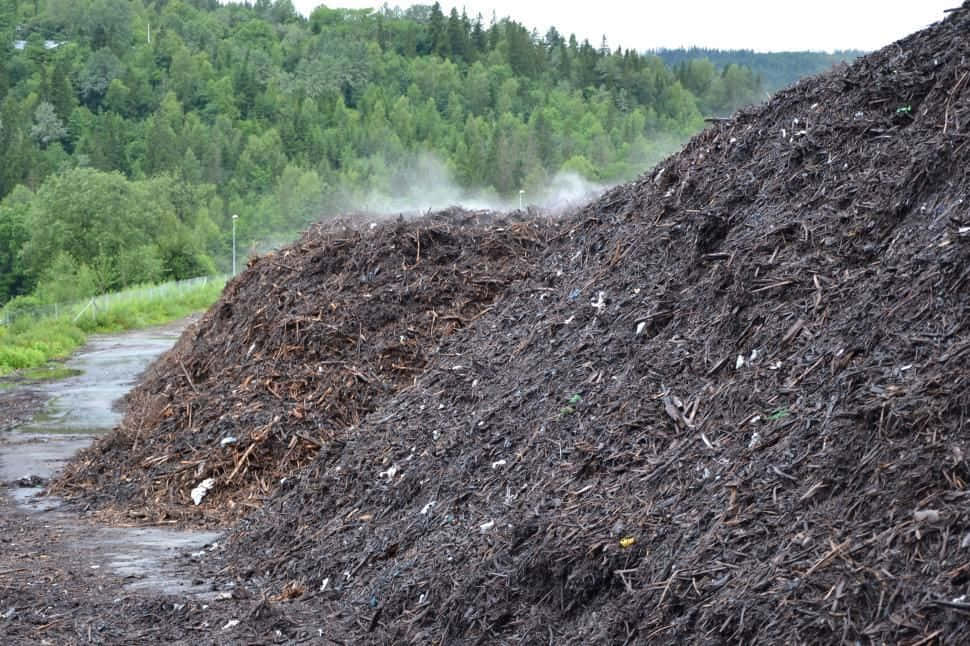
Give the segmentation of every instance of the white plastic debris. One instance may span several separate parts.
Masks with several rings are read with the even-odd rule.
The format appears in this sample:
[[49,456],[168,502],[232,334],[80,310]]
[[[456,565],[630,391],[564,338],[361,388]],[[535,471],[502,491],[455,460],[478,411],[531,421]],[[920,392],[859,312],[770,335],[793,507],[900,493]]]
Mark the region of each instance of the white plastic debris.
[[323,580],[319,589],[319,592],[325,592],[329,584],[329,577],[328,577]]
[[385,477],[389,480],[393,479],[398,471],[397,465],[393,465],[386,470],[379,473],[379,477],[383,478]]
[[221,446],[225,447],[226,446],[237,442],[237,438],[233,436],[228,436],[223,438],[220,442]]
[[638,336],[642,334],[646,326],[646,322],[645,321],[637,324],[636,331],[636,335]]
[[190,495],[195,505],[199,505],[210,489],[211,490],[214,486],[216,481],[212,478],[207,478],[197,485],[190,493]]
[[745,363],[745,360],[743,356],[739,354],[736,360],[735,369],[739,370],[744,367]]
[[761,440],[761,436],[759,432],[755,431],[752,435],[748,445],[748,449],[750,450],[755,448],[759,445]]
[[223,631],[228,631],[240,624],[240,620],[236,619],[232,619],[227,622],[222,628]]
[[491,467],[493,470],[498,468],[507,464],[507,462],[505,459],[501,459],[496,461],[491,464]]
[[596,300],[591,303],[592,307],[596,309],[598,313],[602,313],[602,311],[606,308],[605,297],[605,291],[598,291]]
[[436,501],[430,501],[421,509],[420,514],[421,515],[427,515],[430,511],[436,504]]
[[480,531],[483,533],[487,532],[492,529],[495,525],[495,520],[491,520],[487,522],[480,525]]
[[701,431],[700,436],[702,440],[707,447],[712,450],[715,450],[716,447],[714,445],[710,440],[705,434],[706,433],[702,432]]

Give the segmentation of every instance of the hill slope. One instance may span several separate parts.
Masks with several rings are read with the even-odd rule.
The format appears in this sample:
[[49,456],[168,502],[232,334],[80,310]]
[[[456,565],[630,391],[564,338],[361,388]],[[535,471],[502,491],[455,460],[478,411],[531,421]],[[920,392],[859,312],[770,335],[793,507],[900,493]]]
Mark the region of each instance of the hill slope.
[[[348,211],[439,210],[473,194],[479,204],[519,198],[538,203],[556,175],[583,176],[593,183],[624,181],[664,157],[704,126],[699,101],[659,58],[630,51],[606,51],[551,30],[541,39],[510,18],[486,24],[481,17],[442,13],[440,5],[358,10],[317,7],[307,19],[295,12],[291,2],[147,2],[143,0],[41,0],[0,5],[0,222],[0,303],[29,292],[51,303],[57,286],[77,294],[168,278],[185,278],[229,268],[233,229],[243,252],[271,249],[296,238],[308,224]],[[703,102],[723,112],[764,96],[753,73],[741,69]],[[104,214],[85,200],[65,201],[64,194],[124,196]],[[124,202],[145,193],[159,215],[145,218]],[[160,218],[171,222],[156,232]]]
[[760,77],[765,91],[769,93],[773,93],[794,83],[803,78],[823,73],[841,63],[849,63],[866,53],[858,50],[838,51],[831,53],[804,51],[782,52],[756,52],[749,50],[722,50],[702,48],[663,49],[653,52],[671,67],[677,69],[693,60],[706,59],[722,69],[730,65],[744,66]]

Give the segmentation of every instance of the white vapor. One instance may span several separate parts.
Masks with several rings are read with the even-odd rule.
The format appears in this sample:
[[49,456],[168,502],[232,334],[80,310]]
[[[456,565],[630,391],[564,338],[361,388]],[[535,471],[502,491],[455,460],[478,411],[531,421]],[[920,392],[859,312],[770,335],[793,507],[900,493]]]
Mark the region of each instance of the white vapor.
[[[360,196],[352,206],[353,210],[375,215],[420,214],[457,206],[471,210],[514,211],[520,207],[519,197],[501,198],[492,190],[461,188],[447,165],[429,153],[421,153],[392,173],[389,189]],[[536,208],[544,212],[559,212],[585,203],[601,194],[607,187],[592,182],[575,173],[559,172],[542,188],[525,191],[521,194],[521,208]]]

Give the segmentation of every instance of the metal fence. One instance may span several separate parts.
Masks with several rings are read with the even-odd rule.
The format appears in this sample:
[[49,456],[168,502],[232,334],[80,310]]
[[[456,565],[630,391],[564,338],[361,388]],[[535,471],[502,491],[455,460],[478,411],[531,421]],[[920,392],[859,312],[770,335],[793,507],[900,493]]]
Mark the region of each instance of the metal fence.
[[119,306],[136,301],[166,299],[215,281],[224,280],[228,275],[205,276],[153,285],[133,287],[116,292],[108,293],[70,303],[35,305],[18,304],[14,309],[8,306],[0,310],[0,324],[8,326],[24,318],[36,320],[70,316],[75,322],[86,316],[95,317],[99,314]]

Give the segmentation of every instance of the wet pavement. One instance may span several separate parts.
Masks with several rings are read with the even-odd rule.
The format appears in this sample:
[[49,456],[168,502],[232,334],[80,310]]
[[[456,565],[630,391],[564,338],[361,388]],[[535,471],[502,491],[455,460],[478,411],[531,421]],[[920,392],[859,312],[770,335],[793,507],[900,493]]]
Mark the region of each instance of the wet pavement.
[[65,363],[66,368],[77,371],[77,375],[33,387],[48,401],[45,408],[34,417],[33,421],[4,434],[5,443],[0,454],[0,481],[9,481],[29,476],[47,479],[80,449],[89,445],[96,436],[109,432],[122,418],[115,404],[126,394],[140,374],[161,354],[172,346],[178,338],[184,326],[167,326],[113,335],[93,336],[81,350]]
[[[82,520],[76,514],[62,510],[56,498],[41,497],[42,487],[37,484],[47,480],[79,451],[92,443],[100,435],[108,432],[122,419],[116,405],[152,361],[175,343],[185,325],[185,320],[181,324],[111,335],[91,337],[88,344],[64,364],[77,375],[32,387],[48,399],[45,408],[29,423],[0,434],[0,482],[10,484],[7,492],[20,508],[38,517],[51,529],[75,530]],[[94,569],[108,568],[125,579],[128,590],[145,589],[165,594],[182,593],[206,596],[214,593],[199,581],[191,581],[178,575],[180,568],[173,562],[180,557],[203,558],[206,551],[216,548],[220,534],[215,532],[181,531],[160,527],[111,527],[91,525],[77,533],[72,549]]]

